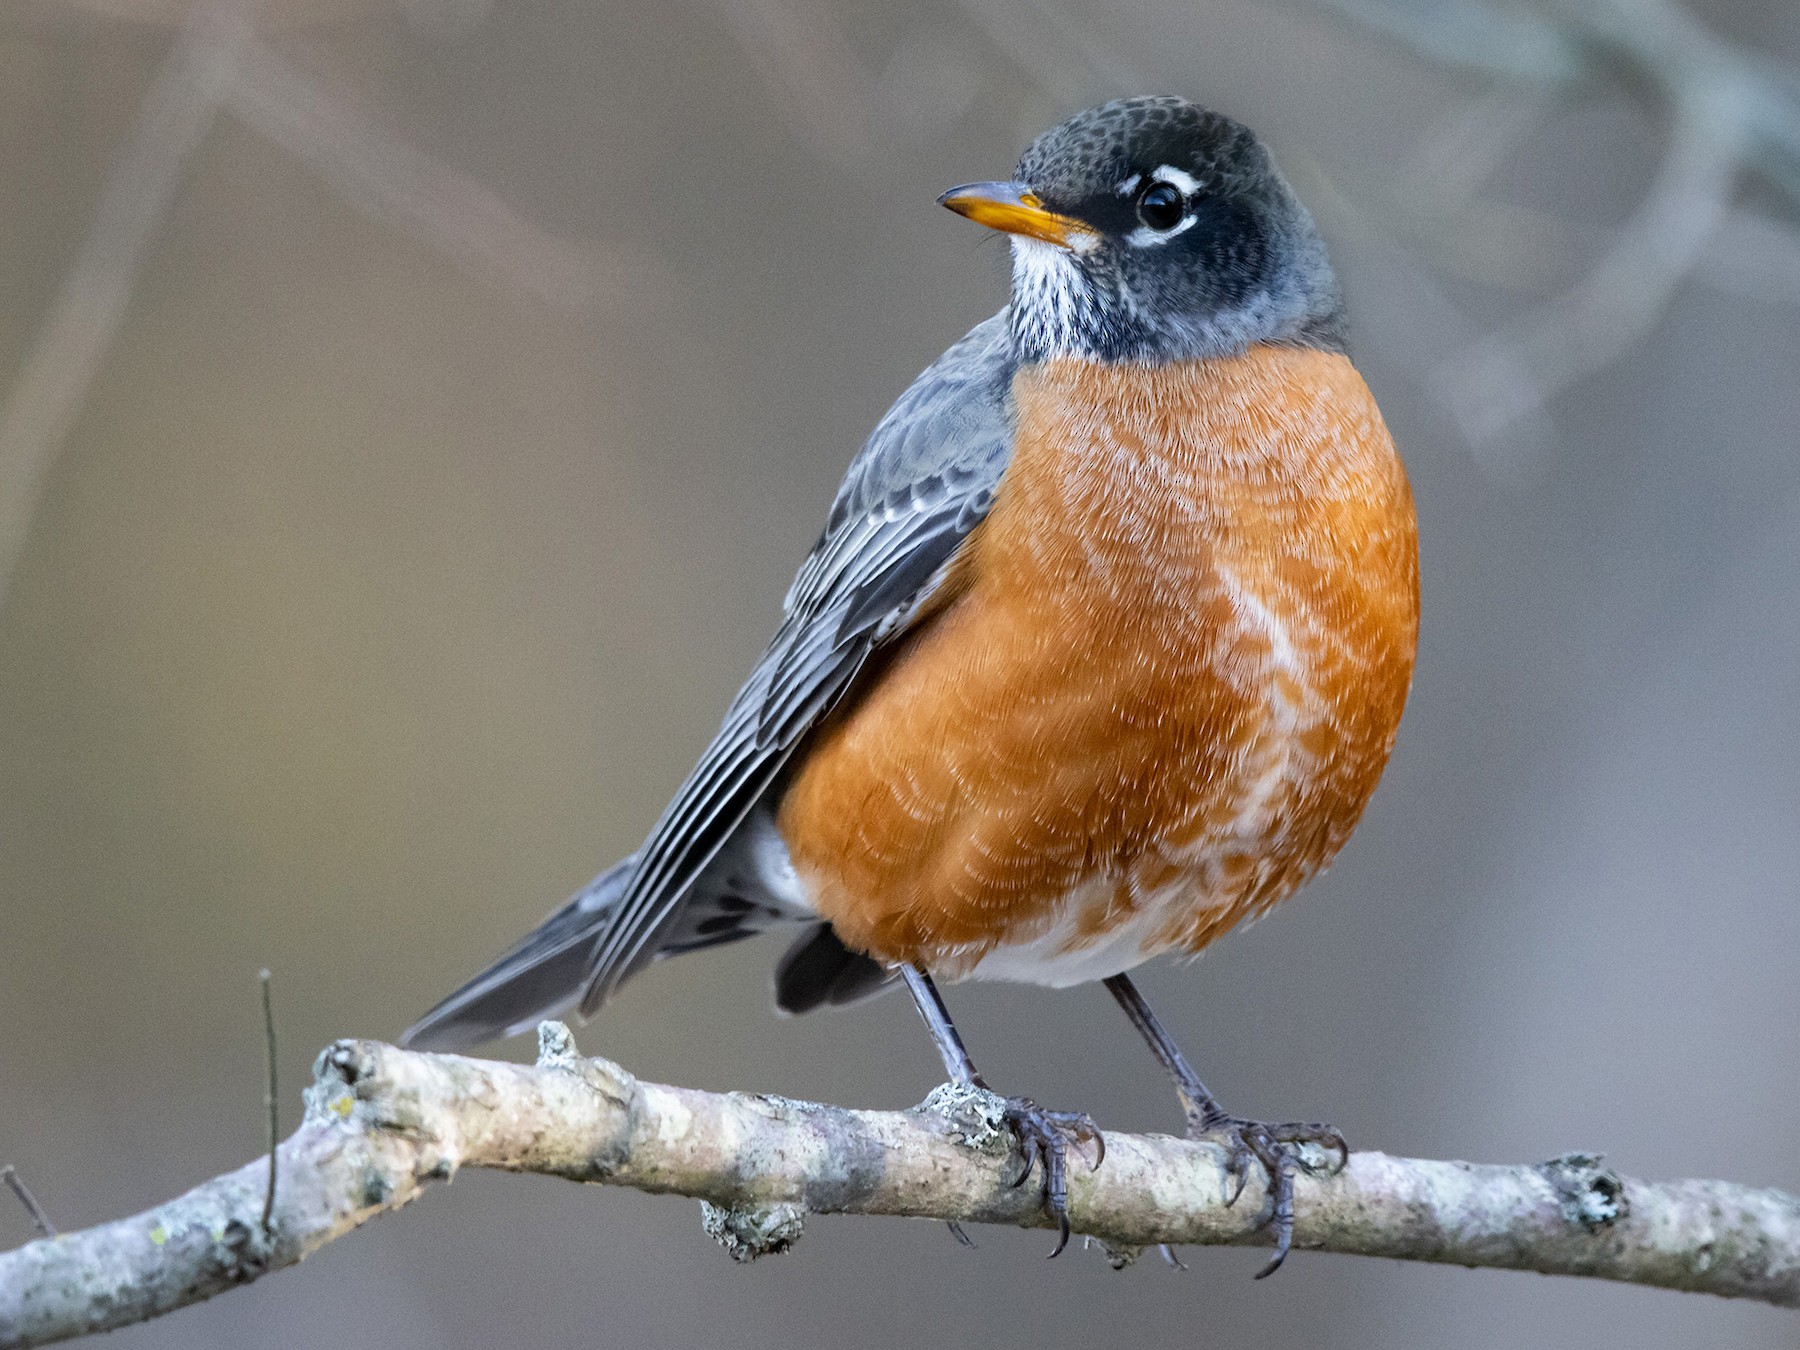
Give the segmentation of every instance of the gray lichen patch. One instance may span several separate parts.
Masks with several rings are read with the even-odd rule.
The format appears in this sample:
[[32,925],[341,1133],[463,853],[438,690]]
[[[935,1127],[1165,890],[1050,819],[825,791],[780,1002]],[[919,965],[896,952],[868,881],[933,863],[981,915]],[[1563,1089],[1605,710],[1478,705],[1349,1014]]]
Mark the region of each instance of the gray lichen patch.
[[806,1212],[803,1207],[789,1203],[778,1203],[765,1207],[746,1209],[726,1209],[702,1200],[700,1204],[703,1228],[737,1262],[750,1262],[764,1255],[785,1253],[797,1241],[803,1230]]
[[1628,1215],[1630,1207],[1623,1180],[1616,1172],[1601,1167],[1602,1155],[1575,1152],[1567,1154],[1538,1165],[1537,1169],[1551,1185],[1557,1196],[1565,1219],[1591,1232],[1603,1231]]
[[753,1109],[772,1118],[789,1120],[828,1114],[836,1109],[819,1103],[792,1098],[772,1093],[734,1093],[728,1094],[734,1101],[742,1101]]
[[577,1078],[617,1107],[628,1107],[637,1089],[637,1079],[620,1066],[605,1058],[581,1056],[568,1025],[559,1021],[545,1020],[538,1024],[538,1049],[536,1068],[563,1071]]
[[539,1023],[537,1030],[538,1046],[536,1063],[540,1067],[568,1067],[579,1061],[580,1055],[570,1028],[562,1021],[546,1020]]
[[356,1112],[358,1103],[369,1096],[375,1069],[374,1059],[354,1040],[340,1040],[325,1048],[316,1059],[313,1068],[314,1080],[304,1093],[307,1122],[342,1126],[351,1121]]
[[1300,1168],[1308,1174],[1321,1177],[1334,1175],[1342,1168],[1343,1160],[1337,1150],[1313,1140],[1303,1140],[1294,1146]]
[[921,1113],[934,1115],[947,1122],[954,1141],[969,1147],[983,1150],[998,1146],[1011,1147],[1011,1133],[1005,1123],[1006,1101],[992,1091],[971,1085],[946,1083],[935,1088],[915,1110]]

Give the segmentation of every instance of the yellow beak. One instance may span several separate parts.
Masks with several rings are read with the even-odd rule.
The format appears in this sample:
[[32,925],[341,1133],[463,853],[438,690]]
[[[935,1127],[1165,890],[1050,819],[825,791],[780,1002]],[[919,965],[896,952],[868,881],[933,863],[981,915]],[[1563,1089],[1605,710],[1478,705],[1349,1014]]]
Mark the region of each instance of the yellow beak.
[[1013,182],[981,182],[953,188],[939,198],[940,205],[987,227],[1040,240],[1065,249],[1073,249],[1096,237],[1097,232],[1083,222],[1048,210],[1025,184]]

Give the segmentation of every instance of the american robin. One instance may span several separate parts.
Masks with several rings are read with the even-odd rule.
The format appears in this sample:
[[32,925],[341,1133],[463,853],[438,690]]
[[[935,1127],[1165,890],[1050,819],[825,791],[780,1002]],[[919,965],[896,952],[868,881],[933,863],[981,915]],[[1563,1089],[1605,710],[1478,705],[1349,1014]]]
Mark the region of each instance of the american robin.
[[[1035,140],[1010,181],[963,185],[940,198],[954,212],[1011,235],[1011,302],[948,349],[891,407],[849,468],[825,527],[788,593],[781,624],[708,748],[638,850],[599,877],[406,1034],[411,1045],[454,1048],[523,1028],[574,1003],[588,1016],[653,960],[783,927],[801,929],[774,976],[777,1006],[796,1013],[907,985],[953,1078],[980,1084],[933,980],[1000,979],[1059,987],[1102,980],[1175,1080],[1191,1132],[1223,1142],[1240,1192],[1254,1159],[1266,1172],[1278,1267],[1291,1242],[1294,1176],[1310,1141],[1348,1155],[1334,1128],[1264,1125],[1226,1114],[1146,1006],[1126,972],[1163,952],[1189,956],[1286,896],[1328,863],[1351,833],[1387,761],[1410,684],[1419,618],[1415,518],[1407,478],[1373,398],[1347,357],[1342,296],[1315,225],[1257,138],[1239,123],[1176,97],[1135,97],[1082,113]],[[1007,1114],[1066,1242],[1066,1153],[1099,1137],[1088,1118],[1011,1098]]]

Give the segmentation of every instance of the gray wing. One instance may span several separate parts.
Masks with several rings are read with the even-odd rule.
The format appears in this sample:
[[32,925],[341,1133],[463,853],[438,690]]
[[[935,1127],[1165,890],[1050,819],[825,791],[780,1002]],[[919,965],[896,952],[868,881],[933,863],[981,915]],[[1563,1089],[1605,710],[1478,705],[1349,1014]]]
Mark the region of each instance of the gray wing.
[[722,727],[647,838],[611,921],[594,946],[581,1005],[584,1016],[596,1010],[624,979],[655,957],[665,933],[678,924],[685,891],[773,783],[808,730],[847,693],[870,653],[899,633],[939,581],[961,542],[989,510],[1012,449],[1011,380],[1014,368],[1004,310],[975,328],[926,370],[884,416],[846,473],[824,530],[790,588],[777,634],[727,712]]

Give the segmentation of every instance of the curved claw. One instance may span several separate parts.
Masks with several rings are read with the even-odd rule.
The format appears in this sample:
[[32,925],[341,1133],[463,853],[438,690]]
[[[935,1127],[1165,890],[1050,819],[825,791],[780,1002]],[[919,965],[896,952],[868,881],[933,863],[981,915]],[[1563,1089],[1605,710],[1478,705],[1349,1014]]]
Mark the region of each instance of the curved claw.
[[[1348,1164],[1349,1147],[1340,1130],[1327,1125],[1296,1123],[1270,1125],[1219,1115],[1202,1123],[1193,1133],[1222,1135],[1230,1154],[1223,1172],[1228,1190],[1233,1176],[1237,1184],[1224,1203],[1230,1207],[1244,1191],[1252,1156],[1261,1164],[1268,1179],[1269,1211],[1256,1226],[1273,1228],[1275,1249],[1270,1261],[1254,1277],[1262,1280],[1281,1268],[1292,1247],[1295,1213],[1294,1178],[1299,1171],[1336,1173]],[[1337,1155],[1334,1163],[1312,1165],[1299,1150],[1306,1143],[1328,1148]]]
[[[1224,1170],[1224,1187],[1222,1191],[1225,1207],[1232,1207],[1241,1196],[1247,1184],[1250,1163],[1254,1155],[1240,1132],[1235,1137],[1235,1142]],[[1234,1178],[1236,1183],[1234,1189],[1230,1184]]]
[[1022,1164],[1019,1174],[1008,1184],[1011,1189],[1019,1189],[1040,1166],[1048,1167],[1043,1141],[1037,1133],[1018,1129],[1018,1124],[1014,1122],[1015,1133],[1018,1137]]
[[1097,1168],[1104,1157],[1104,1137],[1086,1113],[1046,1111],[1027,1098],[1008,1098],[1005,1117],[1019,1140],[1022,1163],[1020,1173],[1009,1185],[1019,1187],[1041,1166],[1044,1178],[1044,1209],[1058,1224],[1058,1241],[1048,1256],[1055,1257],[1065,1249],[1072,1235],[1067,1213],[1067,1151],[1071,1139],[1079,1148],[1090,1142],[1096,1147],[1091,1167]]
[[1290,1146],[1284,1148],[1279,1141],[1268,1138],[1270,1156],[1261,1158],[1270,1176],[1271,1204],[1270,1213],[1260,1226],[1272,1226],[1275,1234],[1275,1250],[1270,1261],[1254,1278],[1266,1278],[1280,1268],[1291,1249],[1294,1223],[1294,1206],[1293,1179],[1299,1165],[1297,1155]]
[[1350,1153],[1350,1148],[1347,1141],[1340,1133],[1336,1141],[1336,1152],[1339,1158],[1331,1171],[1333,1175],[1342,1171],[1347,1167]]
[[1222,1172],[1221,1200],[1226,1208],[1233,1207],[1242,1194],[1248,1181],[1249,1167],[1253,1154],[1238,1121],[1219,1112],[1212,1112],[1203,1117],[1189,1116],[1188,1138],[1198,1138],[1210,1135],[1224,1135],[1228,1153]]
[[1057,1217],[1059,1222],[1059,1237],[1053,1248],[1047,1255],[1047,1259],[1053,1259],[1061,1254],[1066,1248],[1071,1236],[1071,1226],[1066,1213],[1059,1213]]

